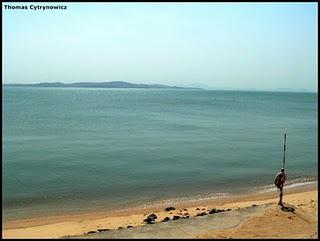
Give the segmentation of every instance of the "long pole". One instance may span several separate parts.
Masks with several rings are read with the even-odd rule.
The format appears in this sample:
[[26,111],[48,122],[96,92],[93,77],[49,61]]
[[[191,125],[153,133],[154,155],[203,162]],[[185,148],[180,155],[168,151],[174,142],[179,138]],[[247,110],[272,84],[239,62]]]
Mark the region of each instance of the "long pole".
[[284,135],[284,149],[283,162],[283,169],[285,166],[285,158],[286,144],[286,132]]

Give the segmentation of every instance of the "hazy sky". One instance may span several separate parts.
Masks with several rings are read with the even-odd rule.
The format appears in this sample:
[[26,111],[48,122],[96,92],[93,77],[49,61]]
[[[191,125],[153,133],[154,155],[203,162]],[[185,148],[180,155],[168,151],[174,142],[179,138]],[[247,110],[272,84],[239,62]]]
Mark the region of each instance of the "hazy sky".
[[[137,3],[49,3],[41,5],[67,5],[67,10],[4,10],[4,4],[13,6],[18,4],[3,3],[3,83],[74,82],[92,81],[97,82],[121,80],[136,83],[155,83],[171,85],[209,87],[208,88],[275,89],[281,88],[302,89],[317,92],[317,59],[317,3],[269,4],[192,3],[159,4]],[[19,3],[24,6],[37,5],[39,3]]]

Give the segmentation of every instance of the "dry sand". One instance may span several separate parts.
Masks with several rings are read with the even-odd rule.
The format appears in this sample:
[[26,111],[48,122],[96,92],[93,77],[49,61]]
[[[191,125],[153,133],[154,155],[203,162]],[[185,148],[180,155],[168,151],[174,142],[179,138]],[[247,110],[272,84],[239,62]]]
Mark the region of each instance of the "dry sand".
[[69,235],[79,235],[99,229],[117,229],[120,227],[125,228],[129,225],[134,227],[145,225],[143,221],[149,214],[154,213],[158,216],[157,222],[160,222],[163,218],[168,217],[172,218],[175,215],[183,216],[187,212],[192,219],[198,213],[214,208],[226,209],[231,208],[232,210],[257,205],[272,203],[271,207],[262,213],[259,213],[244,220],[237,227],[230,229],[212,230],[197,236],[195,238],[281,238],[318,238],[318,233],[317,229],[318,225],[318,196],[317,185],[307,187],[299,188],[286,191],[284,198],[285,206],[294,208],[295,212],[285,212],[290,210],[281,210],[281,207],[277,205],[278,199],[278,194],[276,191],[267,193],[233,196],[225,198],[191,202],[177,203],[173,204],[176,210],[168,212],[164,211],[165,206],[160,205],[146,208],[121,210],[112,212],[99,212],[95,213],[26,219],[22,220],[8,221],[4,221],[2,233],[3,238],[57,238]]
[[[296,194],[291,194],[286,197],[285,206],[288,208],[283,209],[275,203],[271,207],[264,212],[253,217],[250,217],[242,222],[238,227],[232,229],[214,230],[198,236],[195,238],[272,238],[318,238],[318,198],[317,200],[318,192],[316,191],[310,191]],[[293,207],[294,212],[291,211]]]

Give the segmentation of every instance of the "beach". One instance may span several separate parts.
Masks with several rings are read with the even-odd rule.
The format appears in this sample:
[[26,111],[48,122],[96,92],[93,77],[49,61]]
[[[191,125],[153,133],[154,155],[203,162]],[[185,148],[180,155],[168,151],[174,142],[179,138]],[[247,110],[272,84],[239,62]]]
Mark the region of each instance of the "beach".
[[[254,207],[264,207],[261,209],[251,210],[249,215],[231,225],[233,228],[227,228],[228,220],[224,227],[220,228],[214,228],[216,221],[212,223],[212,229],[207,227],[197,232],[191,234],[192,238],[265,238],[270,237],[274,238],[278,237],[289,238],[317,238],[318,234],[317,230],[318,222],[317,209],[318,211],[318,195],[317,184],[313,184],[300,187],[292,188],[285,191],[284,200],[283,198],[285,210],[278,205],[278,194],[276,190],[271,192],[247,194],[243,195],[232,195],[225,197],[188,202],[172,203],[175,210],[165,211],[166,206],[161,205],[139,209],[129,209],[73,215],[45,217],[10,221],[4,222],[2,232],[3,238],[56,238],[77,236],[87,238],[99,238],[103,237],[108,238],[108,233],[113,231],[113,237],[117,237],[117,233],[127,229],[133,230],[145,226],[152,227],[152,229],[157,230],[157,225],[161,225],[164,218],[169,217],[171,220],[166,223],[168,228],[175,222],[179,222],[183,225],[188,225],[189,219],[196,223],[204,216],[218,216],[220,213],[208,214],[211,209],[222,210],[221,213],[230,213]],[[143,221],[149,214],[155,214],[157,217],[154,224],[147,224]],[[179,216],[180,220],[172,220],[174,216]],[[190,218],[182,218],[188,216]]]

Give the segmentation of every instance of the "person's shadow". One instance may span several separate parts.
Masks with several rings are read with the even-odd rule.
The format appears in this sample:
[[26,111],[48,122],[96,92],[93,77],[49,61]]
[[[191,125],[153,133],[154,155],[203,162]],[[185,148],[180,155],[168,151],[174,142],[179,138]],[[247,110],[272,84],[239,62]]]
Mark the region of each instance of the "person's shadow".
[[281,210],[285,212],[290,212],[294,213],[295,209],[294,208],[287,205],[286,207],[283,203],[281,209]]
[[306,219],[302,217],[295,212],[295,208],[293,208],[290,204],[290,207],[287,203],[286,205],[282,204],[281,206],[281,210],[285,212],[290,212],[304,220],[309,223],[311,222]]

